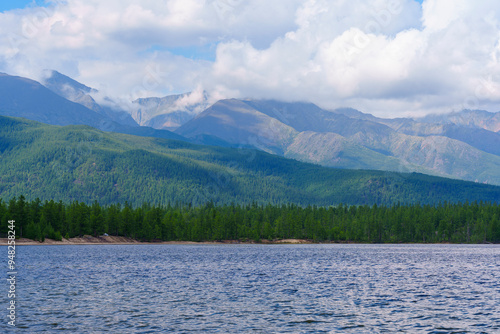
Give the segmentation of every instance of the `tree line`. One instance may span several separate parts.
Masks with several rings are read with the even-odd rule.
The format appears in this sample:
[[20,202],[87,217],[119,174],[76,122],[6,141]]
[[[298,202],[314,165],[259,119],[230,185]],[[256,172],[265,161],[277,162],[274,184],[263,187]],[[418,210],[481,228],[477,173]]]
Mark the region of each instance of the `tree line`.
[[105,233],[115,236],[123,236],[145,241],[187,241],[252,240],[259,242],[264,239],[285,239],[289,238],[306,239],[319,242],[326,241],[379,243],[434,243],[441,242],[464,243],[500,243],[500,205],[480,202],[454,204],[442,203],[434,206],[417,204],[384,206],[354,206],[340,205],[327,207],[311,206],[304,207],[293,204],[282,205],[234,204],[217,206],[210,202],[202,206],[180,205],[155,206],[146,203],[141,206],[133,207],[127,203],[102,206],[97,201],[91,204],[75,201],[69,203],[36,200],[27,201],[22,195],[7,202],[0,199],[1,234],[6,235],[8,220],[16,220],[16,234],[21,237],[42,241],[46,238],[58,240],[85,235],[101,236]]

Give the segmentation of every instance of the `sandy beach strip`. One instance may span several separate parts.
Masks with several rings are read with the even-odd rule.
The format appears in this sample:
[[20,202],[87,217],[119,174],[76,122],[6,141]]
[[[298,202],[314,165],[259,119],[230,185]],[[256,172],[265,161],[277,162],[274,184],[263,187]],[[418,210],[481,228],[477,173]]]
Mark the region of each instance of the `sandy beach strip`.
[[[102,236],[96,237],[88,235],[84,235],[86,236],[67,239],[62,238],[62,241],[58,241],[51,239],[46,239],[42,242],[24,238],[16,239],[15,246],[22,246],[28,245],[32,246],[55,245],[142,245],[170,245],[196,245],[207,244],[211,245],[224,244],[257,244],[256,242],[249,240],[250,241],[229,240],[206,242],[182,241],[159,241],[143,242],[131,238],[119,236]],[[263,238],[259,244],[307,244],[311,243],[310,241],[301,239],[284,239],[271,241]],[[0,246],[4,246],[8,245],[8,238],[0,238]]]

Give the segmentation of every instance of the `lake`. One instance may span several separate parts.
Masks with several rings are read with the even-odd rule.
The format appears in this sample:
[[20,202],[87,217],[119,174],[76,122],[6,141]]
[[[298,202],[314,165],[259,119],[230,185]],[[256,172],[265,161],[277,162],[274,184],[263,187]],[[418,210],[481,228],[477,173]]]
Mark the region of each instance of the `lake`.
[[[17,326],[14,330],[7,325],[8,287],[5,279],[1,286],[2,331],[35,333],[39,332],[102,333],[372,333],[384,332],[465,333],[500,333],[500,245],[349,245],[329,244],[325,245],[162,245],[18,246],[16,257],[18,269],[16,286]],[[6,269],[8,247],[2,246],[2,250]]]

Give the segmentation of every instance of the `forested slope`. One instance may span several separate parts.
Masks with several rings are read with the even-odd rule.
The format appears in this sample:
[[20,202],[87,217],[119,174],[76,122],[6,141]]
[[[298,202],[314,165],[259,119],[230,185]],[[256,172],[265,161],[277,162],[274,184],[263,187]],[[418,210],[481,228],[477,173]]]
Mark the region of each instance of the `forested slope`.
[[286,159],[255,150],[201,146],[174,140],[141,137],[103,132],[87,126],[53,126],[17,118],[0,117],[0,197],[6,200],[23,194],[28,200],[61,200],[66,203],[76,200],[87,203],[97,201],[101,204],[128,203],[135,207],[145,203],[163,205],[178,203],[200,205],[210,202],[217,204],[239,204],[258,203],[312,205],[328,206],[341,203],[360,205],[407,203],[433,204],[446,201],[450,202],[483,201],[498,202],[500,198],[500,187],[416,174],[405,174],[376,171],[333,169]]

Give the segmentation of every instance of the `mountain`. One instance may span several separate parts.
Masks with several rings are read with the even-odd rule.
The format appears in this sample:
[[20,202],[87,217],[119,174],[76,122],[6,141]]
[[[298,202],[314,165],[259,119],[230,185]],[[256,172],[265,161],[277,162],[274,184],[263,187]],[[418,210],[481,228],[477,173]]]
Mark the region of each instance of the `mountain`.
[[429,115],[418,120],[428,123],[449,124],[461,125],[464,126],[483,129],[494,132],[500,132],[500,113],[493,113],[482,110],[461,110],[463,111],[439,115]]
[[252,146],[267,152],[272,153],[283,154],[285,147],[292,142],[293,137],[297,135],[298,131],[274,118],[256,110],[244,102],[236,99],[219,101],[190,121],[179,128],[175,132],[184,136],[193,137],[201,135],[208,135],[220,138],[227,142],[244,146]]
[[62,74],[56,71],[50,70],[46,70],[44,73],[44,79],[41,83],[47,88],[59,95],[73,102],[78,103],[96,112],[109,118],[115,122],[121,124],[128,126],[139,126],[128,113],[122,110],[121,110],[99,105],[90,94],[92,93],[97,94],[98,91],[82,84],[69,77]]
[[107,122],[113,122],[106,117],[77,103],[72,102],[51,91],[37,82],[29,79],[5,74],[0,74],[0,115],[22,117],[37,121],[55,125],[86,124],[98,128],[103,126]]
[[[17,116],[55,125],[84,124],[106,131],[151,137],[182,140],[200,144],[227,147],[251,147],[285,157],[330,167],[419,173],[500,185],[500,113],[466,110],[445,115],[433,115],[416,119],[406,118],[384,119],[349,108],[325,110],[311,103],[287,103],[271,100],[234,99],[222,100],[210,105],[208,95],[204,92],[195,92],[158,98],[139,99],[133,102],[136,107],[132,115],[100,105],[92,98],[95,90],[55,71],[48,71],[43,85],[29,79],[0,74],[0,115]],[[165,129],[176,129],[174,133]]]
[[[409,172],[416,172],[500,185],[500,134],[482,128],[466,126],[452,123],[429,123],[406,118],[392,119],[383,119],[348,108],[326,111],[311,103],[287,103],[270,100],[231,100],[219,101],[193,119],[177,129],[176,133],[190,138],[202,135],[214,136],[233,144],[251,146],[267,152],[302,161],[317,163],[325,166],[356,169],[370,169]],[[495,114],[488,115],[493,120]]]
[[479,184],[418,174],[407,174],[376,171],[336,169],[291,160],[256,150],[202,146],[174,140],[140,137],[100,131],[87,126],[52,126],[20,118],[0,117],[0,197],[5,200],[22,194],[28,199],[55,199],[67,202],[75,200],[91,203],[94,199],[103,204],[128,202],[136,206],[148,202],[152,204],[183,203],[203,204],[210,201],[217,204],[232,203],[294,203],[302,205],[332,205],[340,203],[355,204],[428,203],[468,201],[500,201],[500,187]]
[[388,125],[396,131],[404,134],[416,136],[442,136],[463,142],[482,151],[496,155],[500,155],[500,133],[486,130],[480,127],[475,127],[460,125],[449,123],[434,123],[420,122],[412,119],[402,118],[395,119],[377,119],[377,122]]
[[166,96],[162,98],[155,97],[147,98],[139,98],[133,102],[139,107],[132,112],[132,116],[137,123],[143,126],[149,126],[158,129],[164,129],[173,131],[196,116],[204,110],[209,107],[208,96],[205,92],[200,93],[196,92]]
[[153,137],[183,140],[188,140],[185,138],[166,130],[159,130],[148,127],[133,126],[129,126],[115,122],[113,119],[104,114],[99,113],[80,104],[68,100],[60,95],[55,93],[39,83],[30,79],[4,74],[0,74],[0,115],[9,116],[21,117],[53,125],[88,125],[106,131]]
[[331,111],[338,114],[342,114],[348,117],[356,119],[362,119],[367,120],[374,121],[378,122],[380,119],[370,114],[364,113],[358,110],[351,108],[338,108]]

